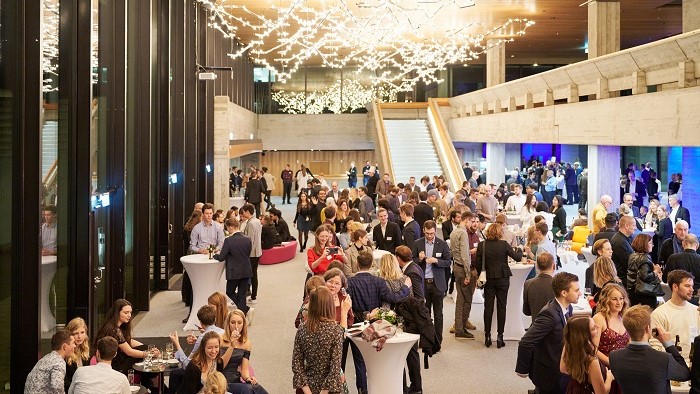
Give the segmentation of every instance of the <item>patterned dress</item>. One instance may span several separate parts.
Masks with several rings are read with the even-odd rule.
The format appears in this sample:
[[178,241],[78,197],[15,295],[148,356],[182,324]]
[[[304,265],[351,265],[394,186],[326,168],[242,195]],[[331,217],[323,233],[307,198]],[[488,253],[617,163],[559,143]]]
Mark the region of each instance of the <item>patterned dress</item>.
[[336,322],[323,322],[318,325],[316,332],[310,332],[306,324],[302,324],[299,328],[295,338],[292,362],[293,380],[294,388],[299,389],[306,385],[310,387],[312,394],[318,394],[321,390],[328,389],[330,394],[343,392],[343,385],[341,381],[341,356],[344,330]]
[[[626,347],[630,339],[629,333],[625,331],[622,335],[610,328],[608,317],[605,315],[606,325],[606,329],[600,334],[600,341],[598,349],[602,353],[609,357],[610,353],[615,350],[622,349]],[[621,394],[622,392],[616,381],[613,381],[610,392],[610,394]]]

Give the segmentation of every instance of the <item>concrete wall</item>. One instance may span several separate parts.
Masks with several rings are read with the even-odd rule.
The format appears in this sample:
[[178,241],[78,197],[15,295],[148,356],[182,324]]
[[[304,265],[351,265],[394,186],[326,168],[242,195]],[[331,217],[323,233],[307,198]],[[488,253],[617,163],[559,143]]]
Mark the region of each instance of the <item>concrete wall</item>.
[[321,150],[336,150],[340,149],[355,150],[374,150],[373,136],[368,132],[367,114],[322,114],[316,115],[294,114],[274,114],[272,115],[259,115],[258,136],[263,142],[263,149],[268,150],[306,150],[311,148]]
[[609,99],[549,106],[496,114],[461,117],[451,119],[447,123],[453,141],[474,142],[496,142],[525,143],[535,141],[542,143],[571,144],[584,145],[602,143],[607,145],[630,146],[700,146],[700,119],[697,115],[700,105],[700,87],[690,88]]

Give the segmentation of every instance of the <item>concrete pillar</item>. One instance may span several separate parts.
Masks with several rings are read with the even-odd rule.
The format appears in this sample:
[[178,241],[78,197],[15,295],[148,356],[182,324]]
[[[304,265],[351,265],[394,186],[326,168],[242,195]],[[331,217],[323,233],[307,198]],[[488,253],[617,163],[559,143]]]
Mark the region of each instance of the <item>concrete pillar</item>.
[[487,183],[491,184],[499,185],[505,181],[506,159],[506,144],[502,143],[486,143],[486,179]]
[[588,3],[588,58],[590,59],[616,52],[620,50],[620,5],[619,1],[595,1]]
[[690,211],[690,232],[697,235],[700,234],[700,221],[698,217],[700,214],[700,177],[694,175],[700,165],[700,147],[684,147],[682,155],[682,172],[683,176],[682,187],[682,205]]
[[684,33],[700,29],[700,0],[683,0],[682,11],[682,29]]
[[621,150],[619,146],[588,145],[588,204],[589,218],[591,218],[592,209],[599,201],[601,196],[608,195],[612,197],[613,203],[609,209],[609,213],[615,211],[619,205],[620,195],[620,166]]
[[213,164],[214,178],[214,198],[213,202],[216,209],[221,208],[225,210],[230,206],[228,184],[229,186],[229,167],[230,161],[229,156],[229,131],[230,101],[228,96],[216,96],[214,99],[214,160]]
[[664,183],[664,179],[659,179],[662,183],[662,187],[666,188],[669,182],[671,182],[671,173],[682,173],[683,161],[683,147],[668,147],[667,173],[667,178]]
[[520,168],[522,164],[521,163],[521,144],[517,143],[509,143],[505,145],[505,167],[511,172],[515,167]]
[[496,45],[500,41],[497,39],[487,39],[487,46],[493,46],[486,51],[486,87],[491,87],[505,82],[505,65],[506,61],[505,52],[505,44]]

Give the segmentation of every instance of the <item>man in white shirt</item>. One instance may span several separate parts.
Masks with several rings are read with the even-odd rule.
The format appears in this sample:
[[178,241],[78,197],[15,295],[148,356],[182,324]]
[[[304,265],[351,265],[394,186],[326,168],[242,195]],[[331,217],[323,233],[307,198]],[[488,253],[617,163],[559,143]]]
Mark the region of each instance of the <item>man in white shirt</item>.
[[520,213],[522,209],[525,204],[526,196],[522,194],[522,186],[519,184],[515,184],[513,187],[513,194],[507,200],[505,208],[506,212],[512,212],[518,214]]
[[[692,274],[683,270],[673,270],[668,275],[668,284],[672,291],[671,299],[654,310],[651,315],[652,322],[651,323],[652,327],[661,327],[670,334],[672,339],[679,338],[682,349],[681,354],[687,358],[689,354],[691,344],[700,333],[699,329],[700,325],[700,316],[696,306],[688,302],[694,296],[694,279]],[[649,343],[657,350],[664,351],[663,345],[657,340],[652,338]]]
[[534,238],[537,243],[537,247],[535,255],[530,251],[529,247],[525,247],[525,253],[528,258],[530,264],[535,264],[540,254],[547,252],[553,256],[557,256],[556,247],[552,241],[547,236],[549,232],[548,227],[544,221],[535,224],[535,230],[533,233]]
[[98,361],[97,365],[79,367],[75,373],[67,394],[91,394],[95,393],[106,394],[131,394],[130,385],[125,375],[117,371],[112,369],[111,363],[117,352],[118,348],[117,341],[113,338],[108,336],[100,339],[97,343],[96,357]]

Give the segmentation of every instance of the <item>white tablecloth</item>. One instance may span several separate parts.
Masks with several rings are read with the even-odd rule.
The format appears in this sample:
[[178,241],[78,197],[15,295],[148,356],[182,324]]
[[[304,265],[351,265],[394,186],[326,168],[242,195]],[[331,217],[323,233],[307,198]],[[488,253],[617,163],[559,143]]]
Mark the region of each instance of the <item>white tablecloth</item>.
[[519,225],[521,224],[520,215],[514,214],[507,214],[507,224],[510,225]]
[[671,392],[674,393],[689,393],[690,387],[690,383],[688,382],[681,382],[681,386],[675,386],[671,385]]
[[564,272],[568,272],[577,275],[581,284],[585,283],[585,272],[589,265],[587,261],[582,261],[577,259],[577,253],[572,251],[560,251],[557,253],[561,261],[562,267],[558,270]]
[[41,271],[42,275],[41,282],[41,332],[47,332],[51,330],[55,327],[56,323],[55,317],[50,310],[49,297],[50,288],[57,268],[57,256],[42,256],[42,264]]
[[595,262],[596,258],[592,253],[592,247],[581,247],[581,252],[584,256],[589,265],[589,266],[593,264]]
[[198,309],[207,304],[208,297],[215,292],[221,292],[225,294],[225,281],[222,288],[222,277],[225,277],[224,262],[220,262],[214,259],[208,259],[208,255],[200,254],[194,254],[181,257],[181,261],[190,278],[192,285],[193,294],[192,311],[186,324],[183,330],[187,331],[192,330],[196,330],[195,324],[199,323],[197,316]]
[[382,256],[386,255],[391,253],[388,251],[383,250],[379,249],[375,249],[372,253],[373,255],[373,259],[378,263]]
[[[508,292],[508,300],[506,310],[506,321],[504,329],[504,340],[520,340],[525,332],[523,321],[524,315],[522,311],[523,307],[523,291],[524,283],[529,273],[534,269],[534,265],[522,264],[517,264],[509,265],[513,274],[510,279],[510,284]],[[495,298],[491,332],[494,338],[493,333],[497,331],[497,301]]]
[[403,394],[403,374],[406,358],[410,349],[420,338],[419,334],[401,333],[387,340],[381,351],[377,352],[371,345],[360,337],[351,337],[361,352],[366,365],[368,386],[368,394]]

